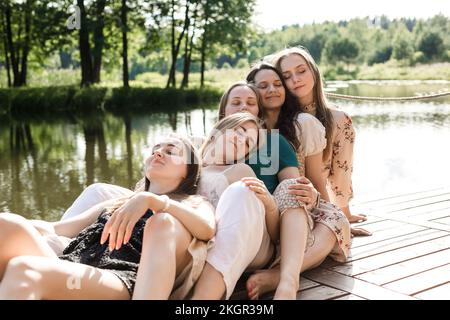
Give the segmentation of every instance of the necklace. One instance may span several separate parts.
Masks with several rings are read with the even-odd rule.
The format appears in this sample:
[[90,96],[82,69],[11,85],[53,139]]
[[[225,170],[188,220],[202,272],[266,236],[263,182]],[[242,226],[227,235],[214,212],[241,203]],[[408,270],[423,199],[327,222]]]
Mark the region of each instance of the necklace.
[[316,105],[315,102],[313,102],[305,106],[302,106],[302,110],[305,111],[312,111],[316,109]]

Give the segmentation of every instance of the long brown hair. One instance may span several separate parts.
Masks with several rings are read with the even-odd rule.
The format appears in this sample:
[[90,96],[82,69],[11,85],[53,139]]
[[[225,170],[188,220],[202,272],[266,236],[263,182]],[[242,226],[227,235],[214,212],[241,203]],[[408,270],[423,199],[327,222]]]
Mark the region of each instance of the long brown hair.
[[334,128],[334,121],[333,116],[328,105],[329,105],[324,93],[322,76],[318,67],[312,55],[303,47],[292,47],[280,51],[275,54],[273,62],[277,69],[282,73],[281,64],[282,60],[293,54],[301,56],[306,62],[313,74],[314,79],[313,98],[316,105],[316,117],[322,124],[326,130],[327,145],[323,153],[323,159],[327,159],[331,153],[332,145],[332,140]]
[[[170,191],[168,194],[171,199],[178,200],[189,199],[196,194],[202,166],[201,159],[199,153],[189,140],[177,134],[171,134],[169,137],[176,139],[182,142],[185,156],[185,162],[187,166],[187,175],[174,190]],[[134,193],[149,190],[151,182],[145,175],[135,186]],[[111,214],[119,208],[133,196],[122,198],[117,200],[114,204],[107,208],[107,211]]]
[[242,86],[243,87],[247,87],[249,88],[255,93],[259,110],[258,114],[258,118],[262,118],[262,111],[261,104],[262,100],[258,90],[255,86],[244,81],[238,81],[230,86],[224,93],[221,98],[219,106],[219,114],[218,121],[222,120],[225,116],[225,112],[226,106],[228,102],[229,96],[231,92],[234,88]]
[[[264,70],[272,70],[279,78],[285,91],[285,99],[281,108],[275,127],[292,145],[296,151],[300,146],[300,142],[297,131],[298,123],[296,119],[297,118],[297,114],[301,112],[298,107],[298,102],[296,98],[289,90],[286,85],[283,77],[279,70],[278,70],[272,65],[266,62],[261,62],[254,65],[246,77],[246,80],[256,86],[255,78],[259,71]],[[259,109],[263,109],[261,104]]]

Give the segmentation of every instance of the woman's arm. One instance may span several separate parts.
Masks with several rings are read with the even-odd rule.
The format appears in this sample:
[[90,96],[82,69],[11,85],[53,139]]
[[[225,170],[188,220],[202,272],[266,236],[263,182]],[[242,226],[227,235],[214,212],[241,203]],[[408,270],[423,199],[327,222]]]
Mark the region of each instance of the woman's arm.
[[82,213],[72,218],[68,218],[68,219],[51,223],[54,230],[57,235],[73,238],[77,236],[83,229],[95,222],[100,214],[103,210],[105,208],[112,205],[118,199],[114,199],[105,201],[94,206]]
[[318,196],[318,192],[310,180],[305,177],[300,177],[298,167],[286,167],[278,173],[278,179],[280,183],[284,180],[289,179],[297,179],[297,184],[289,185],[289,193],[295,196],[297,200],[305,204],[308,210],[317,205]]
[[[130,239],[135,225],[148,209],[151,209],[155,214],[166,207],[166,202],[163,197],[150,192],[140,192],[137,193],[113,213],[111,217],[106,224],[103,231],[100,242],[104,243],[109,239],[109,244],[110,250],[114,249],[118,250],[122,245],[127,243]],[[169,199],[168,207],[164,212],[172,215],[180,221],[188,230],[193,236],[201,240],[209,240],[215,235],[215,225],[214,208],[205,201],[200,201],[198,206],[190,205],[188,200],[181,202]]]
[[[191,200],[189,198],[181,202],[173,200],[169,200],[169,208],[165,211],[178,219],[194,237],[200,240],[209,241],[215,234],[215,224],[214,207],[208,202],[202,199],[195,199]],[[193,202],[200,202],[197,204],[191,202]]]
[[312,183],[316,189],[320,192],[321,198],[327,201],[331,201],[330,200],[326,186],[326,180],[322,174],[322,151],[313,155],[307,156],[305,159],[305,175]]

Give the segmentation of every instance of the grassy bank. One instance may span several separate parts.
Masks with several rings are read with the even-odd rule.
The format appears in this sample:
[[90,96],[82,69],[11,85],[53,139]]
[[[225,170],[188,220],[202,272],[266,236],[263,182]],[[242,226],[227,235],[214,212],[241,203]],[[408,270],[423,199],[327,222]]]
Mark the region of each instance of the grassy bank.
[[[419,64],[412,66],[406,66],[400,62],[392,60],[382,64],[376,64],[371,66],[363,65],[320,65],[320,68],[326,80],[450,80],[450,63]],[[80,79],[80,70],[44,70],[30,72],[30,77],[28,81],[29,87],[68,86],[78,86]],[[244,79],[250,67],[247,68],[215,69],[208,70],[205,74],[205,86],[221,90],[225,90],[228,86],[236,81]],[[136,79],[129,81],[132,88],[165,88],[167,80],[167,76],[156,72],[148,72],[137,75]],[[122,84],[120,72],[108,73],[102,72],[101,80],[102,78],[101,86],[109,88],[120,88]],[[200,83],[200,73],[192,73],[190,76],[190,89],[198,90]],[[3,75],[0,79],[0,87],[6,88],[6,79]],[[182,73],[177,73],[176,77],[178,85],[182,78]]]
[[181,108],[198,106],[212,103],[217,104],[222,92],[216,89],[190,89],[186,90],[154,88],[131,88],[127,89],[121,88],[94,87],[81,89],[75,86],[60,86],[58,87],[22,88],[0,89],[0,114],[48,114],[58,112],[83,112],[95,110],[107,110],[117,112],[132,110],[137,111],[163,111],[177,110]]

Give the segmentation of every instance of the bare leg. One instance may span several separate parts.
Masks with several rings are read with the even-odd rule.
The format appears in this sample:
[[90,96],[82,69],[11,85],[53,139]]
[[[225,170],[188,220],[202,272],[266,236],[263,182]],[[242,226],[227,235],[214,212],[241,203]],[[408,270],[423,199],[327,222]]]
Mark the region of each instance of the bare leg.
[[[336,242],[336,238],[332,231],[326,226],[324,224],[318,223],[313,230],[314,237],[316,240],[312,246],[306,250],[301,269],[301,272],[317,267],[324,261],[333,248]],[[248,295],[250,299],[257,299],[265,293],[272,291],[276,289],[280,280],[280,267],[278,265],[272,269],[259,270],[249,277],[246,284]]]
[[208,263],[206,263],[201,275],[195,286],[194,293],[191,300],[216,300],[223,299],[226,290],[226,286],[223,277],[223,275],[212,266]]
[[129,299],[130,296],[125,286],[119,278],[109,271],[99,269],[86,265],[60,260],[56,258],[31,256],[20,256],[10,260],[3,280],[0,286],[0,299],[71,299]]
[[273,299],[295,299],[299,286],[299,276],[304,257],[307,241],[308,228],[307,219],[307,214],[304,209],[297,208],[293,208],[286,211],[281,218],[280,243],[281,247],[280,280]]
[[51,248],[46,242],[44,238],[32,225],[28,220],[18,215],[9,213],[0,213],[0,281],[2,280],[8,263],[12,258],[23,255],[36,256],[43,256],[56,258],[57,256]]
[[0,265],[2,274],[0,288],[0,299],[87,299],[91,298],[98,299],[129,299],[128,291],[119,278],[110,272],[83,265],[60,260],[48,245],[45,240],[29,221],[20,216],[12,214],[0,214]]
[[176,276],[180,274],[190,261],[191,257],[187,250],[192,239],[192,236],[186,228],[175,218],[169,214],[160,213],[151,217],[148,221],[145,228],[142,252],[135,288],[133,295],[133,299],[168,299],[173,289]]
[[209,250],[208,255],[207,262],[195,286],[192,300],[221,299],[227,299],[233,291],[236,283],[241,275],[250,264],[257,258],[264,241],[265,223],[265,213],[262,203],[256,198],[255,194],[251,191],[241,182],[235,182],[226,189],[221,196],[216,211],[216,217],[219,217],[217,224],[217,228],[214,247]]

